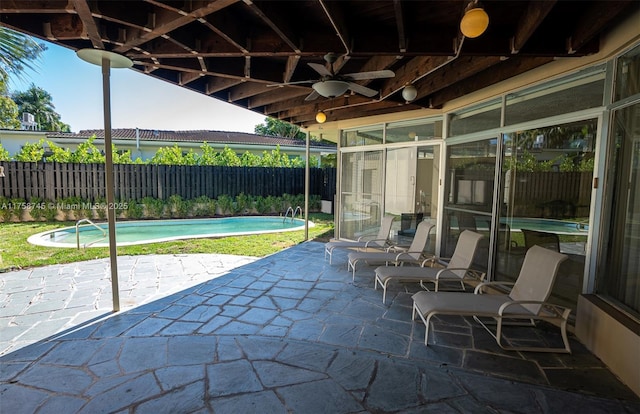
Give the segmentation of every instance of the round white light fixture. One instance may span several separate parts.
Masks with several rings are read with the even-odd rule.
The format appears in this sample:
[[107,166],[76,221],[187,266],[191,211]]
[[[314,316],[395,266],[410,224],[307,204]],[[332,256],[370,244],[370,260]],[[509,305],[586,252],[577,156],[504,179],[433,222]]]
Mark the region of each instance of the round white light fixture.
[[312,88],[322,96],[325,97],[331,98],[343,95],[349,88],[349,83],[344,81],[336,80],[327,80],[323,81],[317,82],[312,85]]
[[402,91],[402,96],[405,101],[410,102],[414,100],[417,96],[418,92],[416,87],[415,86],[410,84],[405,86]]
[[477,2],[469,5],[460,23],[460,29],[463,35],[468,38],[475,38],[483,34],[487,28],[489,23],[489,17],[482,7],[478,6]]
[[320,124],[326,122],[327,117],[325,113],[323,111],[319,111],[316,115],[315,120]]
[[125,56],[112,52],[104,50],[87,48],[78,50],[76,53],[79,58],[89,63],[99,66],[101,66],[103,58],[108,59],[110,68],[129,68],[133,66],[132,60]]

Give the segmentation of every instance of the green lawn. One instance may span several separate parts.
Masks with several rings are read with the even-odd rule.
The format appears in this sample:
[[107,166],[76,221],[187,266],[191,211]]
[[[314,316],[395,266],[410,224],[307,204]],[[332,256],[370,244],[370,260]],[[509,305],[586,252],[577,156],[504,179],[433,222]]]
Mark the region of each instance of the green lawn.
[[[44,247],[32,245],[26,239],[33,234],[64,227],[73,226],[74,222],[45,223],[41,222],[28,222],[26,223],[0,223],[0,272],[47,265],[68,263],[99,258],[109,257],[109,248],[89,248],[85,249]],[[263,257],[304,241],[304,231],[291,232],[220,238],[196,239],[121,247],[117,250],[119,256],[153,254],[171,254],[210,253],[244,255]],[[309,216],[315,227],[309,228],[309,238],[326,242],[333,234],[333,215],[317,213]]]

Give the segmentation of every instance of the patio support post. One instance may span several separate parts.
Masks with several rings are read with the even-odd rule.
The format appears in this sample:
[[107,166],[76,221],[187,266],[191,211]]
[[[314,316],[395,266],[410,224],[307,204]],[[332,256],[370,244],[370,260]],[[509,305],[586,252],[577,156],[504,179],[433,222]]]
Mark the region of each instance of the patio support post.
[[304,208],[305,214],[305,236],[304,240],[307,241],[309,238],[308,211],[309,213],[309,197],[310,175],[310,133],[308,130],[306,133],[306,143],[305,154],[306,158],[305,169],[305,204]]
[[104,120],[104,128],[105,134],[104,138],[105,152],[106,195],[107,209],[110,262],[112,291],[113,311],[116,312],[120,310],[119,289],[117,263],[117,254],[115,216],[115,206],[113,165],[112,148],[111,125],[110,96],[110,59],[103,55],[102,60],[103,92]]
[[113,169],[111,126],[110,93],[110,68],[128,68],[132,67],[133,63],[128,57],[112,52],[106,50],[86,48],[87,49],[81,49],[76,52],[79,58],[89,63],[100,66],[102,70],[103,92],[104,128],[105,134],[104,138],[105,152],[105,177],[109,244],[112,291],[113,311],[116,312],[120,310],[117,264],[117,259],[115,219],[115,199],[114,195],[115,187]]

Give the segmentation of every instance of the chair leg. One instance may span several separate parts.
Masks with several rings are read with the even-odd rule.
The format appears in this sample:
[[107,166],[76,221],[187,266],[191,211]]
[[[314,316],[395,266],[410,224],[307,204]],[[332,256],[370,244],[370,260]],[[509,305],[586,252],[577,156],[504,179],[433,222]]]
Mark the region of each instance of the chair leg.
[[357,261],[351,262],[350,260],[348,263],[348,269],[351,268],[352,270],[352,281],[355,281],[355,277],[356,265]]
[[[510,351],[538,352],[553,353],[571,353],[571,350],[566,331],[566,327],[569,315],[572,310],[568,309],[562,314],[562,321],[560,325],[561,334],[563,341],[564,348],[527,347],[524,346],[520,347],[508,346],[503,343],[503,336],[502,331],[503,325],[511,325],[513,324],[503,322],[503,318],[499,317],[496,318],[496,330],[495,332],[486,324],[478,318],[474,316],[474,318],[489,334],[493,336],[497,343],[502,349]],[[552,319],[557,321],[558,318],[549,318],[539,317],[535,319],[545,320],[546,319]],[[526,325],[535,327],[535,322],[530,318],[524,318],[534,323]]]
[[428,340],[430,321],[431,317],[435,314],[430,314],[425,318],[417,307],[414,301],[412,316],[412,320],[415,320],[416,313],[418,315],[423,322],[425,326],[425,346],[428,346]]

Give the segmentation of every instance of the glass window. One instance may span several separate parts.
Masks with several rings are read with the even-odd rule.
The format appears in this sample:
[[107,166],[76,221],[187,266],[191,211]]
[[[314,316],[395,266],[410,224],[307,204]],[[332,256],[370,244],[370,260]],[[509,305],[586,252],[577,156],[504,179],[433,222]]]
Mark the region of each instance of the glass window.
[[416,141],[429,140],[443,137],[442,136],[442,120],[432,120],[434,121],[406,122],[391,123],[387,125],[386,132],[386,142],[389,143]]
[[574,308],[577,304],[577,299],[582,290],[593,175],[597,118],[583,121],[517,132],[504,135],[504,158],[502,172],[501,204],[497,232],[497,246],[494,279],[514,281],[519,273],[526,250],[535,244],[567,254],[570,258],[562,264],[552,292],[552,302]]
[[382,144],[383,142],[383,128],[381,125],[376,127],[372,127],[355,130],[352,130],[343,132],[341,142],[341,146],[345,147],[349,147]]
[[450,118],[449,125],[449,136],[457,136],[496,128],[500,127],[501,113],[501,100],[493,100],[484,104],[462,111],[454,113]]
[[505,124],[510,125],[590,108],[603,106],[605,67],[600,67],[594,72],[593,68],[578,77],[572,76],[570,80],[562,80],[551,84],[547,83],[533,89],[507,95],[506,101]]
[[[442,243],[442,256],[451,257],[455,248],[460,233],[466,229],[487,235],[489,234],[492,212],[497,143],[497,139],[489,139],[468,143],[449,146],[447,150],[447,167],[445,179],[444,221]],[[477,269],[486,271],[488,267],[488,254],[489,238],[487,237],[480,247],[474,260],[474,265]]]
[[615,100],[618,101],[640,93],[640,45],[639,45],[617,60],[617,65],[615,85]]
[[340,231],[339,237],[349,239],[356,239],[363,235],[376,234],[381,223],[381,213],[383,170],[383,151],[371,151],[369,152],[343,153],[341,171],[341,202],[339,227]]
[[640,147],[640,102],[629,107],[615,111],[613,115],[613,137],[610,147],[610,155],[606,184],[607,192],[602,223],[604,236],[607,241],[604,245],[604,257],[603,266],[599,267],[596,282],[596,292],[613,299],[636,315],[640,316]]
[[[392,235],[395,242],[404,245],[410,245],[419,222],[427,220],[436,225],[437,218],[439,171],[439,157],[440,145],[431,146],[403,148],[394,148],[387,151],[385,190],[385,215],[392,215],[397,217],[392,227]],[[435,244],[436,232],[432,230],[429,241],[428,252],[435,253]]]

